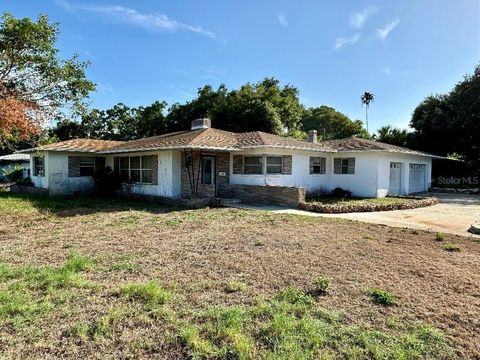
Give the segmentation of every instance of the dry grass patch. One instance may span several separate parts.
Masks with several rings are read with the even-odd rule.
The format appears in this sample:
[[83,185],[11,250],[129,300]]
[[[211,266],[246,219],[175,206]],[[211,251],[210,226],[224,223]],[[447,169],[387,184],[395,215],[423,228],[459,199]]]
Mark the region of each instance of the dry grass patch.
[[[8,303],[0,317],[0,357],[47,358],[162,358],[181,359],[187,357],[245,358],[318,358],[322,357],[395,358],[398,353],[407,358],[452,358],[451,345],[459,358],[480,357],[477,314],[480,310],[480,244],[467,238],[448,235],[448,241],[459,244],[463,250],[451,256],[433,240],[435,234],[332,219],[303,217],[233,209],[182,210],[149,204],[89,198],[24,198],[0,193],[1,224],[0,234],[0,286],[3,296],[0,307]],[[364,290],[374,287],[386,289],[396,296],[397,306],[384,307],[373,303]],[[323,273],[333,280],[326,297],[314,292],[325,284],[315,280]],[[239,291],[226,292],[226,284],[232,281],[247,285]]]

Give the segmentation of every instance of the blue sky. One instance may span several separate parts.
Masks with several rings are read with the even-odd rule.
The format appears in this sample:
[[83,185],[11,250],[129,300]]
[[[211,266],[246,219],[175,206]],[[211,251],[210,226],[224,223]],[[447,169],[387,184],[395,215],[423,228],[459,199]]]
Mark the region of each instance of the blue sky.
[[207,84],[214,86],[224,83],[230,88],[236,88],[247,82],[256,82],[267,76],[277,77],[283,84],[289,83],[299,88],[301,101],[308,106],[330,105],[354,118],[364,119],[364,112],[359,98],[365,90],[377,95],[369,113],[370,132],[388,124],[406,128],[414,108],[427,94],[448,92],[466,73],[471,73],[480,59],[480,1],[474,0],[339,1],[301,0],[293,1],[279,0],[206,1],[180,0],[171,1],[57,0],[2,0],[2,11],[12,12],[15,17],[35,17],[42,12],[50,16],[50,20],[61,24],[61,35],[58,43],[62,56],[70,56],[75,52],[92,63],[87,76],[97,84],[97,92],[91,95],[92,107],[107,108],[119,102],[132,106],[147,105],[156,100],[165,100],[170,104],[189,100],[195,96],[197,88]]

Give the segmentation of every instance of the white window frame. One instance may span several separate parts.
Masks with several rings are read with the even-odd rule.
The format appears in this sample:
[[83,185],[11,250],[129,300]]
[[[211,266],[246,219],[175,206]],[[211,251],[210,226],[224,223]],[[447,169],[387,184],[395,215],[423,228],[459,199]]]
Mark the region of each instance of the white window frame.
[[[326,157],[320,157],[314,156],[316,157],[311,157],[313,158],[312,171],[312,175],[322,175],[326,174]],[[319,167],[319,172],[315,172],[315,167]],[[323,161],[323,165],[322,163]]]
[[[262,155],[244,155],[243,158],[243,174],[248,175],[263,175],[264,173],[264,156]],[[260,165],[256,164],[246,164],[245,158],[259,158],[262,160],[261,161]],[[245,172],[245,168],[248,167],[257,167],[260,166],[261,170],[261,172],[259,173],[249,173]]]
[[[32,157],[33,167],[33,176],[38,177],[45,177],[45,157],[43,156],[34,156]],[[40,160],[41,158],[41,165],[37,164],[37,160]],[[37,170],[40,169],[42,170]]]
[[[138,156],[122,156],[118,157],[118,165],[119,171],[118,173],[121,177],[122,171],[128,170],[128,180],[123,180],[137,184],[149,184],[149,185],[153,184],[153,161],[155,161],[155,155],[140,155]],[[143,161],[143,157],[152,157],[152,163],[150,168],[144,168]],[[151,182],[145,182],[143,178],[143,171],[151,171]],[[139,159],[139,168],[131,168],[131,159],[136,157],[140,158]],[[139,171],[140,175],[139,176],[139,181],[131,181],[132,170],[135,171]],[[128,169],[122,166],[122,159],[126,159],[124,158],[128,158]]]
[[[282,175],[283,173],[283,156],[275,155],[266,155],[264,156],[265,160],[265,173],[269,175]],[[280,158],[280,164],[269,164],[268,161],[269,158]],[[269,172],[269,167],[280,167],[280,172]]]
[[[243,155],[243,170],[242,175],[267,175],[271,176],[280,175],[284,175],[283,170],[284,164],[283,155],[269,154],[264,154],[260,155]],[[254,165],[245,163],[245,158],[261,158],[261,164],[256,164]],[[245,172],[245,167],[258,167],[261,166],[261,173],[249,173]],[[280,164],[268,164],[268,158],[280,158]],[[280,167],[280,172],[269,172],[269,167]]]
[[[355,157],[339,157],[337,158],[333,158],[333,174],[336,175],[355,175],[356,171],[356,162]],[[340,172],[335,172],[335,160],[337,159],[341,160],[340,161]],[[352,161],[354,162],[353,167],[353,172],[349,173],[348,170],[349,166],[349,161],[350,159],[354,159]],[[346,161],[346,165],[344,165],[345,160]],[[346,168],[346,172],[344,172],[345,167]]]
[[[93,156],[79,156],[78,167],[79,165],[79,177],[91,177],[95,171],[95,157]],[[87,166],[84,164],[82,165],[81,159],[83,158],[92,158],[93,160],[92,164],[91,166]],[[81,173],[81,169],[83,168],[93,168],[92,175],[82,175]]]

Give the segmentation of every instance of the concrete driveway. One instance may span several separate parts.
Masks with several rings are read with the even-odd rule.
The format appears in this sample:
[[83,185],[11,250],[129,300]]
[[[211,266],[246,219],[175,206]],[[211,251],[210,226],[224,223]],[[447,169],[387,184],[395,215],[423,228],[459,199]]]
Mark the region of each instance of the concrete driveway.
[[480,222],[480,196],[456,194],[430,193],[422,193],[421,196],[436,196],[439,200],[439,204],[423,208],[407,210],[400,210],[380,212],[351,213],[341,214],[325,214],[315,213],[294,209],[288,209],[279,207],[263,206],[243,206],[241,207],[269,210],[280,213],[287,213],[303,215],[340,218],[397,227],[408,228],[468,236],[480,237],[480,235],[474,235],[468,232],[471,224]]

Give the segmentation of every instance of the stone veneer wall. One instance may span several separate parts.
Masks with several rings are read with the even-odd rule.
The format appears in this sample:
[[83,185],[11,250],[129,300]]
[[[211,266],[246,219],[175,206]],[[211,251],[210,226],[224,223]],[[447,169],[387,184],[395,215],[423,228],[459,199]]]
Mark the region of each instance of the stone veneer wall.
[[[216,160],[215,175],[216,179],[217,193],[219,187],[229,183],[229,172],[230,156],[228,152],[216,153],[210,153],[206,152],[202,153],[198,152],[193,152],[194,175],[196,180],[198,176],[198,196],[201,197],[212,198],[216,197],[215,184],[209,185],[205,185],[201,183],[202,179],[201,169],[199,171],[199,164],[201,167],[201,156],[215,156]],[[188,171],[185,165],[185,154],[191,155],[190,151],[182,152],[181,165],[181,185],[182,197],[189,197],[192,195]],[[225,173],[225,176],[220,176],[219,172]],[[191,173],[190,176],[194,176]]]
[[219,187],[218,196],[226,198],[235,198],[240,200],[245,203],[258,204],[290,206],[297,207],[298,203],[305,201],[305,189],[300,187],[270,186],[244,185],[237,185],[223,184]]

